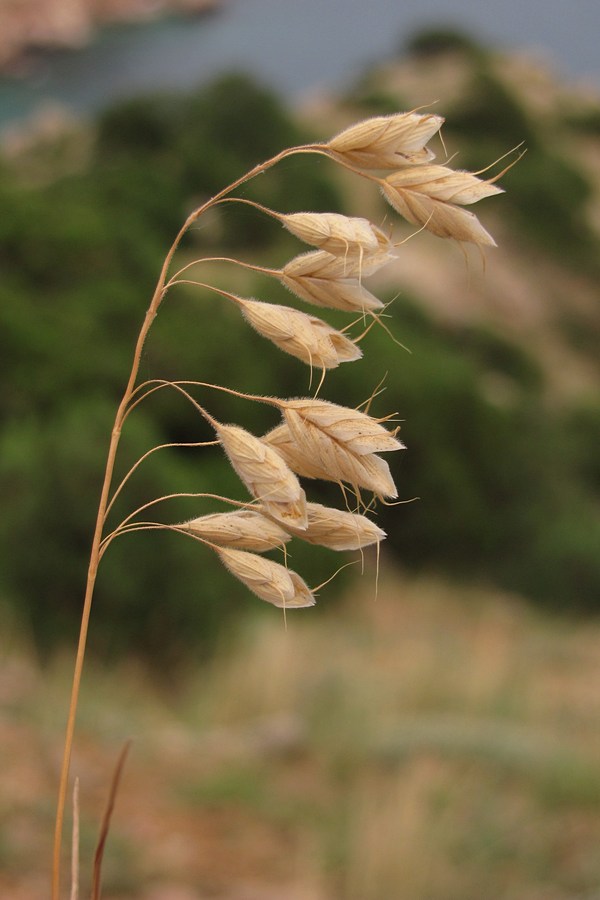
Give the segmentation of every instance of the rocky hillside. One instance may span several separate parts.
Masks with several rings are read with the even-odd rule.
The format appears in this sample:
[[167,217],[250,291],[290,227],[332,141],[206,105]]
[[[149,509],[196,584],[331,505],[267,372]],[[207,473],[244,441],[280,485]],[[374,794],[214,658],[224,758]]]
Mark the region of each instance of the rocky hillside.
[[168,12],[185,13],[198,13],[212,10],[221,5],[222,0],[4,0],[0,6],[0,68],[10,67],[19,62],[28,50],[43,48],[79,48],[87,43],[98,26],[112,22],[123,22],[153,18]]

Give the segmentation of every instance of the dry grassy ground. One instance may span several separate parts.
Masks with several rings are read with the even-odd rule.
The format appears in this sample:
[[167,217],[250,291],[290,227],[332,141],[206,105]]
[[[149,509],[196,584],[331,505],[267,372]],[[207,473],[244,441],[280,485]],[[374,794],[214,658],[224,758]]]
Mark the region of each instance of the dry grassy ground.
[[[82,893],[85,897],[99,816],[118,751],[126,737],[134,738],[108,842],[104,899],[189,900],[196,898],[315,900],[591,900],[600,896],[600,624],[574,624],[541,618],[509,597],[385,573],[375,600],[371,570],[343,605],[328,611],[326,595],[316,610],[290,614],[287,631],[277,613],[269,609],[228,641],[210,668],[191,672],[180,691],[162,694],[130,665],[108,673],[89,665],[81,707],[74,770],[81,778],[82,836]],[[47,897],[52,817],[69,670],[68,660],[43,674],[16,644],[5,656],[0,675],[0,809],[0,896],[20,900]]]

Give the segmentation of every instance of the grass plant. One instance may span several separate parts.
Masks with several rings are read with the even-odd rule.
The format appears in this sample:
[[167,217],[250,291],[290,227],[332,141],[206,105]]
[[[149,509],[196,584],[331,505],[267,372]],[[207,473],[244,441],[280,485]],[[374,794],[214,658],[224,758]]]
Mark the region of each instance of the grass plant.
[[[503,172],[485,178],[432,162],[433,154],[426,144],[438,133],[444,119],[437,115],[415,111],[378,117],[354,124],[328,141],[291,147],[260,163],[190,213],[168,251],[135,344],[130,373],[114,419],[93,536],[61,770],[53,855],[52,900],[60,900],[62,839],[76,717],[95,584],[101,559],[115,539],[138,531],[165,530],[191,538],[216,555],[230,573],[261,599],[286,611],[314,605],[317,590],[287,566],[286,545],[293,538],[343,551],[363,552],[367,546],[378,546],[386,535],[368,516],[378,502],[393,503],[398,494],[389,465],[380,454],[403,449],[394,425],[395,411],[378,417],[369,412],[379,390],[374,384],[359,408],[341,406],[320,398],[327,370],[361,358],[360,342],[371,327],[385,327],[383,305],[362,282],[393,259],[402,243],[365,218],[313,212],[280,213],[253,202],[257,215],[269,215],[311,248],[278,270],[255,269],[273,276],[301,301],[349,313],[353,321],[339,331],[322,319],[289,306],[238,296],[202,280],[202,264],[215,259],[198,259],[177,268],[175,256],[185,235],[205,215],[223,202],[249,203],[235,193],[288,157],[298,154],[319,154],[376,186],[394,209],[409,222],[440,237],[484,247],[495,245],[492,237],[466,206],[500,192],[495,182]],[[181,284],[194,285],[235,304],[249,324],[266,340],[305,363],[311,371],[310,396],[302,398],[250,395],[231,385],[194,380],[140,379],[142,353],[155,317],[175,287]],[[174,497],[189,496],[180,492],[151,499],[114,523],[115,503],[141,465],[155,452],[182,446],[202,448],[219,444],[251,499],[237,499],[214,493],[195,496],[200,507],[204,498],[221,503],[226,510],[175,523],[155,519],[155,509]],[[140,404],[167,390],[191,403],[209,433],[206,440],[163,444],[149,448],[116,484],[115,466],[123,429]],[[266,405],[281,418],[267,434],[256,435],[238,425],[219,422],[209,410],[212,391],[225,392],[246,401]],[[309,502],[301,478],[328,480],[341,485],[342,509]],[[110,816],[110,803],[97,852],[92,899],[100,897],[100,864]],[[263,553],[273,550],[283,550],[282,563]]]

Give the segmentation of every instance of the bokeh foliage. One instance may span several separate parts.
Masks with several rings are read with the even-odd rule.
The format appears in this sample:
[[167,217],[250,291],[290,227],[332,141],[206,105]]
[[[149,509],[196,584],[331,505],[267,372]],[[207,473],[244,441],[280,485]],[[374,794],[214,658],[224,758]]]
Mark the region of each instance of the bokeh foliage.
[[[78,622],[88,546],[112,418],[128,369],[133,340],[166,250],[188,210],[253,165],[289,145],[308,139],[272,95],[240,76],[231,76],[191,95],[139,98],[108,109],[98,120],[91,161],[84,170],[37,188],[20,186],[8,172],[0,172],[0,261],[0,326],[3,333],[0,456],[0,484],[5,504],[1,527],[3,597],[44,655],[74,634]],[[386,376],[385,407],[401,411],[409,450],[393,461],[402,498],[419,495],[420,500],[379,514],[390,536],[386,550],[411,567],[434,567],[458,576],[491,580],[558,609],[597,612],[600,593],[600,476],[595,452],[600,431],[600,409],[594,403],[576,410],[547,410],[543,394],[543,378],[532,357],[505,339],[485,330],[442,328],[427,317],[416,297],[395,302],[390,326],[413,352],[410,356],[392,345],[383,330],[373,329],[364,343],[366,360],[331,374],[326,396],[345,404],[358,404]],[[133,652],[169,671],[191,655],[206,654],[240,603],[257,603],[198,544],[156,532],[119,539],[104,560],[93,614],[92,649],[107,658]],[[143,357],[142,376],[215,380],[246,391],[294,395],[308,391],[307,375],[301,364],[272,350],[243,324],[237,312],[214,296],[177,288],[163,308]],[[118,508],[123,513],[155,496],[178,491],[212,491],[242,498],[244,493],[217,449],[182,449],[157,453],[136,472]],[[344,203],[323,161],[297,158],[244,188],[243,194],[280,210],[344,210]],[[229,207],[218,221],[194,230],[184,247],[184,254],[220,252],[222,238],[242,255],[249,249],[263,261],[291,256],[298,249],[269,218]],[[163,442],[211,439],[206,426],[182,399],[162,392],[137,410],[127,423],[120,474],[149,447]],[[237,421],[258,433],[275,424],[270,411],[206,390],[202,401],[222,421]],[[338,567],[338,557],[293,543],[291,563],[315,585]],[[526,192],[549,164],[565,168],[536,144],[533,126],[526,124],[538,155],[514,206],[527,205]],[[164,507],[163,518],[174,522],[218,507],[179,500]],[[454,117],[464,135],[476,137],[485,129],[476,108]],[[281,299],[273,285],[257,279],[247,293]],[[564,218],[571,191],[547,199]],[[333,497],[331,488],[313,485],[311,498],[325,502]],[[548,210],[526,227],[550,227]],[[479,90],[499,90],[481,75]],[[501,121],[515,121],[512,106]]]

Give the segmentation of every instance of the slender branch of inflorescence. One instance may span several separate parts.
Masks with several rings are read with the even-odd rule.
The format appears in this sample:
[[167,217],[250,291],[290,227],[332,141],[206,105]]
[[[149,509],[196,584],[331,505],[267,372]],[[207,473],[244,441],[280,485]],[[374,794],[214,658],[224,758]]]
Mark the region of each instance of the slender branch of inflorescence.
[[244,502],[235,500],[221,495],[209,492],[177,492],[158,497],[140,506],[128,514],[118,526],[110,533],[104,537],[101,543],[101,554],[103,554],[112,540],[130,526],[133,519],[142,512],[160,503],[173,499],[191,498],[198,499],[214,499],[228,504],[238,508],[247,508],[249,504]]
[[172,448],[195,448],[209,446],[214,446],[219,441],[211,441],[185,442],[173,442],[156,445],[144,453],[132,466],[122,480],[114,492],[111,500],[107,507],[105,515],[105,522],[117,498],[130,478],[141,464],[151,455],[160,450]]

